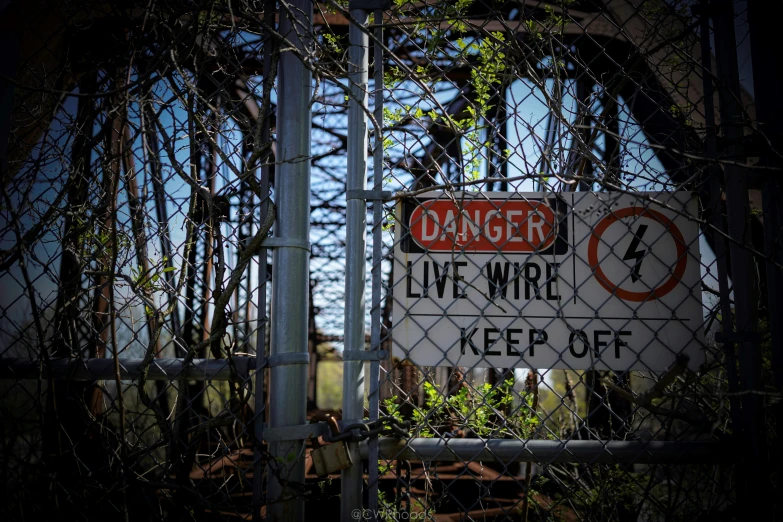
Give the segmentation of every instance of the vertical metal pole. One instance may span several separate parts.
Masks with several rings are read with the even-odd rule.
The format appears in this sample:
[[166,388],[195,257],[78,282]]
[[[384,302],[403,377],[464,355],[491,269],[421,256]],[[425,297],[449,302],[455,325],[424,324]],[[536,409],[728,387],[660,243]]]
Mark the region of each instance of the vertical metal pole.
[[5,78],[12,79],[16,78],[16,71],[19,59],[19,48],[18,37],[10,32],[0,34],[0,48],[4,49],[0,57],[0,74],[4,75],[0,79],[0,176],[5,184],[5,178],[8,166],[7,161],[8,143],[10,135],[14,93],[14,84]]
[[[777,152],[783,150],[783,101],[780,96],[783,86],[783,58],[777,49],[779,22],[774,16],[769,16],[768,4],[759,0],[748,0],[748,17],[753,68],[755,97],[759,129],[771,146],[761,154],[758,164],[780,168],[783,162]],[[778,390],[783,390],[783,323],[775,318],[783,317],[783,273],[774,263],[783,264],[783,207],[780,203],[783,189],[779,173],[765,174],[762,196],[765,244],[764,252],[768,257],[766,265],[769,327],[771,335],[772,354],[771,358],[774,383]]]
[[[747,393],[741,397],[742,417],[741,431],[743,442],[738,481],[740,488],[738,501],[743,504],[765,496],[768,478],[763,425],[762,397],[754,392],[761,390],[762,361],[759,343],[752,338],[758,331],[758,301],[755,263],[747,247],[751,245],[750,210],[746,169],[727,162],[724,168],[729,235],[741,244],[731,243],[730,250],[731,272],[735,300],[734,317],[736,332],[739,337],[739,362],[740,392]],[[735,159],[740,156],[738,149],[743,136],[743,112],[740,103],[740,89],[735,37],[733,3],[728,0],[721,0],[713,4],[714,13],[717,73],[719,81],[719,95],[722,133],[728,148],[725,158]]]
[[[717,158],[717,127],[715,121],[715,110],[713,97],[714,89],[712,78],[712,54],[710,44],[710,25],[708,13],[708,0],[700,0],[700,36],[703,86],[704,98],[703,103],[706,129],[705,148],[708,158]],[[722,323],[724,331],[730,331],[732,322],[731,297],[728,277],[727,242],[722,236],[716,233],[713,248],[717,263]],[[738,380],[735,344],[727,340],[723,345],[727,370],[730,411],[732,422],[736,427],[741,424],[739,398],[736,394]],[[708,169],[708,182],[709,197],[712,208],[712,222],[716,229],[725,233],[726,228],[722,205],[720,166],[713,164]]]
[[[365,190],[367,175],[367,121],[366,112],[368,104],[368,57],[369,37],[365,30],[368,17],[366,10],[354,9],[350,11],[351,19],[349,30],[349,77],[351,96],[349,100],[348,127],[348,158],[346,190]],[[366,205],[364,199],[348,199],[347,204],[345,313],[344,339],[346,351],[360,351],[365,349]],[[362,361],[345,361],[343,379],[343,423],[352,423],[361,421],[363,417],[364,381],[364,370]],[[349,448],[352,454],[354,466],[342,471],[341,490],[341,520],[350,520],[357,509],[362,510],[362,467],[357,443],[350,443]]]
[[[291,0],[281,9],[279,33],[289,42],[284,47],[294,46],[297,50],[280,52],[278,79],[278,152],[275,191],[277,210],[275,237],[305,242],[309,242],[310,190],[311,73],[300,60],[311,44],[313,6],[311,0]],[[307,325],[309,270],[309,252],[301,247],[283,246],[275,249],[273,257],[271,343],[271,354],[308,353]],[[292,486],[304,484],[305,464],[303,440],[271,442],[267,497],[269,501],[268,514],[271,520],[304,521],[304,500],[301,492]],[[303,425],[306,421],[307,364],[291,364],[272,367],[270,371],[270,401],[269,428]]]
[[[376,123],[373,156],[373,171],[374,191],[378,192],[382,191],[383,177],[383,50],[382,46],[383,38],[383,11],[377,8],[374,12],[375,36],[374,51],[374,118]],[[371,350],[380,350],[382,266],[382,213],[383,203],[376,199],[373,203],[373,213],[372,292],[371,315]],[[378,441],[377,436],[369,440],[368,487],[368,504],[372,520],[377,520],[378,506]],[[375,360],[370,365],[369,417],[371,421],[379,418],[380,362]]]
[[[261,451],[264,423],[266,414],[265,387],[265,348],[267,317],[266,313],[267,293],[267,249],[263,248],[259,254],[258,274],[257,319],[255,391],[254,405],[255,411],[254,426],[255,445],[253,475],[252,521],[256,522],[261,519],[261,507],[265,501],[263,477],[264,462]],[[272,30],[274,22],[275,0],[266,0],[264,7],[264,48],[263,65],[264,85],[267,85],[267,78],[271,75],[273,38]],[[260,216],[259,223],[263,223],[268,212],[270,176],[269,161],[270,155],[262,159],[260,186],[262,196],[268,197],[260,202]],[[259,133],[260,143],[255,146],[268,143],[270,139],[270,114],[266,112],[267,107],[262,107],[259,124],[262,126]]]
[[[783,61],[778,48],[778,20],[769,13],[768,4],[757,0],[748,0],[748,17],[753,68],[756,112],[759,123],[758,128],[769,145],[760,156],[758,164],[780,168],[783,162],[778,154],[783,148],[783,102],[779,96],[783,87]],[[783,315],[783,272],[776,264],[783,264],[783,205],[779,204],[783,192],[783,182],[779,171],[766,173],[762,193],[764,240],[764,253],[768,256],[766,264],[767,317],[771,338],[771,357],[773,382],[778,393],[783,389],[783,324],[780,319]],[[778,495],[770,495],[770,520],[782,519],[783,502]],[[771,444],[769,460],[779,465],[783,454],[778,444]],[[783,426],[783,410],[777,407],[767,414],[774,417],[777,427]]]

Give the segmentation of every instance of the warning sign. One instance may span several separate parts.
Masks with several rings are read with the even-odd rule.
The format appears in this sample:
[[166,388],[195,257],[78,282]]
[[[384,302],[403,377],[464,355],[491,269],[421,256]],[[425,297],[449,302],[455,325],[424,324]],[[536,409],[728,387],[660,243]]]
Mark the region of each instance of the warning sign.
[[393,297],[393,335],[395,356],[408,359],[421,366],[455,366],[596,369],[661,371],[669,368],[679,353],[687,354],[694,369],[704,360],[697,222],[693,219],[697,205],[690,193],[624,195],[605,193],[431,193],[401,201],[397,209]]
[[456,246],[463,252],[485,253],[506,252],[545,252],[554,245],[557,221],[554,209],[543,201],[508,199],[504,200],[484,200],[466,201],[459,209],[458,202],[449,200],[427,200],[413,207],[409,220],[410,226],[410,236],[417,245],[428,252],[452,252]]
[[[660,212],[648,208],[626,207],[615,211],[603,218],[596,226],[590,237],[588,248],[588,260],[598,282],[609,292],[626,301],[643,302],[663,297],[681,283],[688,263],[687,244],[676,224]],[[645,271],[663,276],[658,286],[640,291],[624,288],[627,277],[623,277],[628,267],[625,263],[630,262],[630,283],[638,283],[641,279],[641,266],[647,260]],[[631,239],[623,256],[599,257],[601,243],[607,244],[616,236],[626,237],[630,235]],[[655,248],[656,254],[652,254],[652,248],[644,247],[643,238],[651,228],[650,238],[655,237]],[[616,270],[622,281],[616,284],[606,273],[612,274]],[[614,233],[605,234],[610,228],[614,228]]]

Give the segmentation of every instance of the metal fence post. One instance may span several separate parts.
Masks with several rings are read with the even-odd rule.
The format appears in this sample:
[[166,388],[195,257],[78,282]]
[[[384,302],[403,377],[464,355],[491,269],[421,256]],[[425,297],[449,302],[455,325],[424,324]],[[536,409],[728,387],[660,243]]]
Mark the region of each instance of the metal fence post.
[[[760,130],[770,146],[761,154],[759,164],[779,168],[783,162],[777,153],[783,146],[783,102],[780,98],[780,92],[783,87],[783,60],[775,48],[777,37],[776,18],[767,16],[766,5],[758,0],[750,0],[747,5],[754,78],[754,91]],[[772,319],[783,315],[783,273],[774,264],[783,264],[783,207],[779,203],[782,187],[779,173],[767,173],[765,177],[762,193],[764,214],[765,252],[768,257],[767,264],[768,317]],[[770,319],[769,324],[772,344],[772,369],[775,386],[783,390],[783,324],[779,321]]]
[[[762,359],[759,344],[755,338],[758,331],[758,297],[755,262],[748,247],[752,245],[747,170],[735,164],[726,163],[724,167],[726,201],[729,235],[740,243],[732,242],[730,249],[731,275],[735,300],[734,315],[734,339],[739,347],[739,366],[740,392],[749,392],[740,399],[742,424],[736,428],[740,431],[744,448],[739,466],[740,502],[748,502],[764,497],[768,481],[763,423],[762,397],[752,392],[761,391]],[[716,66],[719,83],[720,125],[728,150],[724,157],[735,159],[741,157],[740,147],[743,136],[743,109],[740,104],[740,87],[735,38],[733,2],[724,0],[712,3],[716,52]],[[725,318],[724,331],[731,328],[730,318]]]
[[0,44],[5,51],[0,59],[0,74],[5,75],[0,80],[0,173],[5,173],[11,125],[11,120],[13,107],[14,89],[14,84],[10,81],[16,77],[16,70],[19,58],[19,45],[16,35],[9,33],[0,35]]
[[[373,155],[373,189],[377,194],[383,189],[383,92],[383,29],[382,24],[384,12],[380,9],[374,9],[374,30],[374,117],[376,125],[375,129]],[[373,206],[372,232],[373,236],[372,266],[371,273],[372,280],[371,323],[371,350],[380,350],[381,340],[381,320],[382,252],[383,240],[382,235],[383,203],[375,199]],[[379,478],[378,465],[378,438],[374,437],[369,440],[368,491],[368,504],[372,520],[378,520],[378,485]],[[370,368],[369,416],[371,421],[379,419],[380,381],[380,361],[371,361]]]
[[[762,135],[760,142],[769,144],[761,152],[758,165],[780,168],[783,164],[779,155],[783,141],[783,103],[779,97],[783,84],[783,60],[776,49],[777,37],[777,19],[768,16],[767,5],[758,0],[750,0],[747,6],[754,79],[754,90],[759,130]],[[779,205],[783,187],[780,172],[768,172],[764,174],[762,190],[763,227],[764,231],[764,252],[767,257],[766,269],[767,314],[771,347],[772,377],[775,388],[779,391],[783,389],[783,325],[779,319],[783,314],[783,272],[779,267],[783,262],[783,206]],[[783,504],[778,496],[772,495],[778,500],[772,502],[771,520],[780,518]],[[770,444],[770,462],[780,462],[782,454],[777,444]],[[776,408],[773,416],[778,427],[783,425],[783,410]]]
[[[701,0],[699,5],[702,75],[704,94],[704,114],[706,127],[705,150],[707,157],[717,157],[717,137],[718,129],[715,121],[714,92],[712,64],[712,52],[710,42],[710,24],[708,0]],[[717,233],[713,245],[716,260],[722,317],[727,319],[732,317],[731,302],[731,292],[728,279],[728,242]],[[721,166],[716,164],[709,167],[706,174],[713,226],[722,233],[726,231],[725,217],[722,206]],[[736,426],[741,424],[740,417],[739,398],[736,394],[738,381],[737,371],[736,348],[734,342],[723,342],[723,351],[725,355],[728,384],[730,410],[732,421]]]
[[[368,18],[367,12],[361,9],[350,10],[351,19],[349,33],[349,77],[351,96],[349,100],[347,157],[348,161],[346,191],[366,189],[367,169],[367,115],[368,55],[369,37],[365,29]],[[346,352],[365,350],[366,211],[366,202],[362,199],[348,199],[347,204],[345,304],[344,348]],[[343,423],[347,424],[361,421],[363,417],[364,387],[364,369],[362,361],[345,361],[343,377]],[[349,448],[352,454],[354,465],[342,472],[341,491],[341,520],[347,520],[362,508],[362,467],[356,443],[350,443]]]
[[[311,0],[293,0],[281,9],[279,33],[297,50],[280,52],[278,78],[278,164],[275,187],[277,214],[274,231],[277,238],[303,244],[309,242],[310,196],[311,72],[301,61],[311,43],[313,6]],[[275,355],[297,353],[308,353],[307,322],[308,313],[309,251],[299,246],[279,246],[274,250],[273,263],[271,331],[271,353]],[[304,497],[294,486],[304,484],[305,468],[305,441],[300,440],[270,442],[271,459],[268,476],[268,514],[271,520],[304,520]],[[271,366],[269,424],[271,428],[300,425],[306,422],[307,363]]]
[[[254,457],[253,504],[252,520],[257,521],[261,519],[261,507],[266,499],[262,481],[264,462],[261,451],[264,423],[266,412],[265,382],[266,350],[266,330],[268,318],[266,314],[267,294],[267,249],[262,249],[259,255],[258,266],[258,279],[257,314],[258,326],[255,350],[256,354],[255,395],[254,405],[255,409],[255,418],[253,423],[255,448]],[[263,68],[265,89],[271,90],[272,86],[266,80],[271,75],[272,61],[272,46],[276,47],[272,31],[276,9],[275,0],[266,0],[264,10],[264,33],[267,39],[264,45]],[[271,114],[263,107],[264,113],[260,115],[260,137],[261,143],[269,142],[271,133],[270,124]],[[262,161],[260,184],[262,194],[268,195],[270,186],[270,172],[269,161]],[[266,216],[271,202],[268,198],[260,203],[260,216]],[[264,159],[269,159],[271,154]]]

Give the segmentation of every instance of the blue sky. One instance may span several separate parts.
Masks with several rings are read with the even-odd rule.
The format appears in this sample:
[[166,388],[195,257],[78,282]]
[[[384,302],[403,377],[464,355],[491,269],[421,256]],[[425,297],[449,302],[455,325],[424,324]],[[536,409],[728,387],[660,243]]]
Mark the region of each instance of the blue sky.
[[[42,213],[53,200],[66,174],[67,166],[57,161],[57,157],[69,157],[71,143],[66,131],[75,116],[76,98],[67,98],[45,139],[36,148],[32,156],[39,164],[36,179],[28,188],[37,205],[24,210],[21,223],[24,229],[30,226],[34,215]],[[529,172],[537,167],[540,156],[541,139],[545,133],[547,108],[531,83],[525,80],[515,82],[509,90],[507,105],[525,123],[510,123],[507,131],[510,139],[518,135],[518,144],[510,158],[509,176]],[[47,236],[35,246],[29,262],[30,275],[34,282],[39,303],[52,303],[56,298],[56,276],[59,272],[59,237]],[[665,178],[664,168],[648,146],[639,127],[622,105],[620,134],[638,143],[624,145],[625,169],[632,172],[645,172]],[[22,276],[18,264],[0,277],[0,306],[6,319],[18,324],[29,319],[29,302],[23,294]],[[169,210],[172,242],[180,246],[184,241],[184,214],[177,209],[189,198],[190,191],[172,170],[170,158],[162,151],[166,189],[170,199]],[[738,52],[741,80],[744,87],[752,93],[753,81],[744,1],[735,2]],[[177,164],[188,165],[187,135],[182,125],[185,120],[185,108],[177,103],[163,112],[162,123],[171,130]],[[345,167],[338,158],[313,168],[314,179],[319,178],[324,189],[338,195],[341,189],[339,180]],[[342,293],[339,283],[317,298],[324,311],[325,326],[330,330],[340,324],[340,312],[334,305],[334,296]],[[705,283],[716,289],[714,255],[701,237],[702,269]],[[422,94],[412,87],[409,92],[397,92],[387,105],[391,108],[408,104],[415,107]],[[224,129],[224,151],[236,150],[240,137],[235,125],[228,123]],[[415,153],[428,143],[426,137],[413,140],[408,136],[400,136],[399,148],[405,148],[407,154]],[[329,126],[337,129],[344,128],[344,123],[328,115],[328,106],[314,103],[315,118],[330,119]],[[143,168],[140,139],[135,146],[139,179],[141,188],[149,186],[149,177]],[[313,130],[313,152],[322,152],[331,139],[326,132]],[[223,163],[216,185],[218,190],[236,181],[231,169]],[[563,101],[564,115],[568,120],[575,106],[571,86],[566,83]],[[0,248],[9,248],[16,242],[12,233],[0,238]],[[328,240],[333,233],[314,230],[313,242]],[[529,191],[537,189],[533,180],[519,183],[516,190]],[[127,220],[127,200],[121,187],[118,203]],[[660,186],[636,180],[636,188],[655,191]],[[453,90],[445,88],[436,95],[441,102],[453,96]],[[161,84],[157,94],[162,99],[170,98],[171,92]],[[316,260],[314,270],[334,269],[333,262],[319,264]],[[138,108],[131,105],[131,123],[138,124]],[[705,294],[705,310],[712,307],[714,298]],[[157,246],[149,250],[152,257],[161,255]],[[432,108],[432,104],[422,103],[421,108],[426,112]],[[486,175],[486,162],[481,162],[480,173]],[[178,251],[174,265],[181,266],[182,261]],[[404,174],[396,172],[399,181],[405,183]],[[402,187],[392,179],[389,188]],[[5,221],[9,213],[1,212],[0,220]],[[239,158],[234,154],[231,159],[237,166]],[[225,234],[231,234],[228,225],[223,225]],[[155,214],[150,200],[148,212]],[[253,275],[250,286],[255,286],[256,279]],[[337,228],[337,240],[343,232]],[[603,146],[600,137],[596,147]],[[337,89],[331,96],[340,96]],[[4,330],[10,328],[7,324],[0,327]]]

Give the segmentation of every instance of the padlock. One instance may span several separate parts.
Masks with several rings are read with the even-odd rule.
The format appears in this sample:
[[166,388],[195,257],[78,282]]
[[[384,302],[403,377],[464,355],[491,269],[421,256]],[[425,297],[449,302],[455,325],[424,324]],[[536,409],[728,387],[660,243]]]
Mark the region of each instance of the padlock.
[[[317,476],[323,476],[343,470],[352,466],[353,462],[345,440],[323,445],[318,442],[318,437],[313,437],[311,456],[314,469]],[[339,427],[335,418],[327,414],[325,416],[333,437],[340,434]],[[311,422],[316,422],[321,416],[311,419]]]

